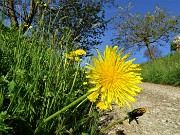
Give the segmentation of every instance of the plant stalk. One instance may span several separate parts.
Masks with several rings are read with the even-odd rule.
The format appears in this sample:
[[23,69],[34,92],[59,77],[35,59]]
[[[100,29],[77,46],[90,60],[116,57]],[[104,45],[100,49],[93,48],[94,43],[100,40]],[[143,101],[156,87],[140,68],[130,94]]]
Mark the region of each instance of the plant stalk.
[[40,123],[40,125],[35,129],[34,134],[37,134],[39,130],[45,123],[54,118],[61,113],[72,107],[84,99],[93,92],[89,92],[79,98],[68,105],[66,106],[62,109],[53,114],[47,118],[42,121],[42,123]]
[[100,130],[99,135],[100,135],[105,131],[117,124],[120,123],[121,123],[130,117],[127,116],[123,118],[123,119],[115,121],[116,122],[112,123],[105,127]]

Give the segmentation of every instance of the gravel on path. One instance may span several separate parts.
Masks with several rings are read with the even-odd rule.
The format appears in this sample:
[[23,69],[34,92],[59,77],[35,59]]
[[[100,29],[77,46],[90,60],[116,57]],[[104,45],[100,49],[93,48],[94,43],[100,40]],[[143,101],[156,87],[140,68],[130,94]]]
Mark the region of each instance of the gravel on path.
[[180,88],[171,86],[163,85],[148,83],[142,83],[141,86],[144,89],[134,98],[136,98],[136,102],[132,104],[132,108],[118,108],[115,104],[112,111],[106,112],[105,118],[109,119],[109,121],[105,121],[112,123],[112,122],[125,117],[127,112],[137,108],[141,108],[142,107],[147,109],[147,111],[143,116],[139,117],[138,122],[139,120],[139,124],[136,123],[136,121],[132,121],[130,125],[127,120],[122,123],[124,124],[118,124],[110,129],[104,134],[109,135],[180,135]]

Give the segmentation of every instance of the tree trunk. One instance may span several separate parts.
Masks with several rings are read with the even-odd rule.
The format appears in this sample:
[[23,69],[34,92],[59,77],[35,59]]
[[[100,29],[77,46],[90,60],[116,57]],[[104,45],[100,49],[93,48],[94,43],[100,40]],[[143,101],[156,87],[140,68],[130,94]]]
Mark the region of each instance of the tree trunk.
[[30,11],[27,17],[27,19],[26,17],[23,23],[23,33],[29,28],[25,26],[27,25],[30,26],[37,11],[37,7],[38,5],[39,4],[35,3],[35,0],[31,0],[30,5]]
[[7,1],[8,13],[11,23],[11,25],[17,27],[18,29],[18,23],[17,18],[15,14],[15,12],[13,0],[9,0]]
[[149,44],[146,44],[146,46],[148,50],[150,57],[151,60],[154,61],[155,61],[155,57],[152,51],[152,49],[151,49]]
[[[22,32],[24,33],[28,28],[32,22],[35,15],[37,11],[37,5],[39,4],[35,3],[35,0],[31,0],[30,3],[31,3],[30,6],[30,11],[27,17],[24,18],[24,21],[22,27]],[[16,12],[14,8],[14,0],[7,0],[8,16],[10,19],[11,25],[17,28],[19,28],[19,25],[17,19]]]

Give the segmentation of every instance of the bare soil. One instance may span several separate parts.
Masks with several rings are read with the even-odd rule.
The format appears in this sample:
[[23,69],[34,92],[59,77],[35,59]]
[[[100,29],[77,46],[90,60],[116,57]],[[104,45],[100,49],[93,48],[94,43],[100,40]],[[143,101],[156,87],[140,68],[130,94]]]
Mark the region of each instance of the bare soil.
[[144,83],[140,85],[143,89],[136,97],[136,102],[132,104],[132,108],[118,108],[115,104],[112,111],[107,111],[105,115],[102,117],[103,121],[107,121],[106,122],[101,124],[105,125],[112,122],[125,117],[127,112],[137,108],[142,108],[142,107],[147,109],[147,112],[142,116],[138,118],[139,124],[136,123],[136,121],[132,121],[129,125],[128,120],[127,120],[122,123],[123,124],[118,124],[107,131],[106,131],[105,135],[180,135],[180,88],[178,87],[169,86],[156,84],[148,83]]

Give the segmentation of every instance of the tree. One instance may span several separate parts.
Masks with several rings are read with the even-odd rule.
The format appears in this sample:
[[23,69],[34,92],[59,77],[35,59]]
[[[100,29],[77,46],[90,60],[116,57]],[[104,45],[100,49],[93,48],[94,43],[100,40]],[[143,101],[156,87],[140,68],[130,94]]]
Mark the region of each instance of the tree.
[[134,15],[129,12],[130,11],[129,9],[125,17],[121,16],[121,20],[117,22],[115,22],[115,26],[114,29],[118,31],[113,35],[116,36],[112,39],[114,43],[114,44],[118,44],[122,45],[125,49],[133,51],[138,51],[144,47],[146,47],[147,48],[151,59],[154,61],[155,59],[151,46],[159,46],[157,45],[163,46],[162,41],[168,42],[170,37],[174,34],[178,33],[179,29],[179,18],[174,16],[169,15],[166,11],[161,9],[156,6],[154,13],[152,13],[148,12],[148,13],[144,15],[134,14]]
[[81,0],[83,1],[75,0],[24,0],[1,0],[0,2],[1,12],[7,17],[5,18],[10,20],[11,25],[18,29],[21,29],[24,34],[30,25],[37,27],[39,26],[39,21],[42,20],[42,15],[45,23],[44,24],[46,34],[51,34],[57,31],[56,37],[61,38],[64,32],[61,28],[67,27],[71,30],[72,34],[71,33],[71,38],[75,40],[76,43],[79,43],[81,48],[87,50],[87,51],[95,47],[93,46],[101,44],[100,38],[102,34],[103,35],[107,25],[108,21],[106,21],[104,16],[105,12],[103,9],[104,4],[109,3],[113,3],[113,0]]
[[[162,49],[161,51],[157,46],[152,46],[150,47],[151,49],[153,54],[156,58],[161,57],[162,53]],[[148,50],[147,48],[144,52],[144,57],[145,57],[149,60],[151,60],[150,55]]]

